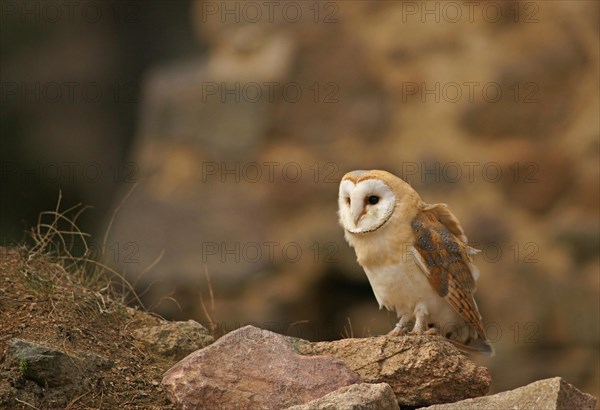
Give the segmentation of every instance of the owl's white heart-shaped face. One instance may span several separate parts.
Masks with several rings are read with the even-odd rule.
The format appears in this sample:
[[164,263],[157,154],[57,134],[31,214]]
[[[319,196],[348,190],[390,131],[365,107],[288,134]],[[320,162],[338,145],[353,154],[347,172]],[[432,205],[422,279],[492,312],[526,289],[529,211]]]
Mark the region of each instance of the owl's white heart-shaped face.
[[372,178],[355,182],[349,179],[343,179],[340,184],[338,201],[340,222],[344,228],[349,232],[355,234],[371,232],[376,230],[383,226],[389,219],[393,213],[396,202],[396,198],[391,188],[386,183],[381,180]]

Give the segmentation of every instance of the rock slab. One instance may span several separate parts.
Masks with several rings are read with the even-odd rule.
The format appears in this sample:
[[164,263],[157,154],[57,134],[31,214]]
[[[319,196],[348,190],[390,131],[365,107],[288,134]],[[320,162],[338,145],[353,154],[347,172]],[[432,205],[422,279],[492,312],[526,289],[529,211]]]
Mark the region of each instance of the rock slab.
[[410,336],[394,337],[380,336],[360,339],[344,339],[330,342],[304,343],[297,343],[296,348],[300,353],[310,355],[330,355],[338,358],[358,374],[366,383],[386,383],[390,385],[395,394],[400,406],[422,406],[452,402],[486,395],[491,383],[491,375],[486,368],[475,365],[471,360],[456,349],[452,344],[437,336]]
[[342,387],[361,382],[361,378],[336,358],[323,356],[303,356],[295,352],[285,336],[251,326],[246,326],[224,336],[210,346],[191,354],[167,371],[162,380],[172,401],[183,410],[212,408],[261,409],[279,409],[306,403],[321,397]]
[[322,410],[326,409],[337,410],[400,410],[393,391],[389,385],[384,383],[375,384],[361,383],[343,387],[320,398],[303,405],[289,407],[287,410]]
[[436,405],[424,408],[428,410],[468,410],[491,409],[532,409],[555,410],[569,410],[573,409],[584,410],[595,410],[597,401],[594,396],[582,392],[559,377],[555,377],[538,381],[516,389],[485,397],[470,399],[448,404]]
[[193,320],[188,321],[168,322],[155,326],[139,328],[132,332],[133,336],[145,343],[156,353],[163,356],[179,360],[197,350],[205,347],[214,342],[214,338],[206,328]]

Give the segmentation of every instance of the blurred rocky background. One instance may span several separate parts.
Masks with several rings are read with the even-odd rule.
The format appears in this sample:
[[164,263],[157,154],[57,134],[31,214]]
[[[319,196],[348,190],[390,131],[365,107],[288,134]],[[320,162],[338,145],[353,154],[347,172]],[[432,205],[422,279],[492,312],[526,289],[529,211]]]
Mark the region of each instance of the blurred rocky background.
[[[3,244],[19,242],[42,210],[54,209],[60,189],[64,208],[80,202],[94,207],[81,218],[81,229],[94,233],[92,253],[129,276],[147,307],[171,320],[195,319],[222,334],[248,323],[311,340],[330,340],[352,335],[358,337],[385,333],[395,324],[392,315],[379,310],[368,283],[336,220],[337,183],[347,170],[383,168],[406,178],[428,202],[446,202],[462,222],[471,242],[481,249],[478,302],[497,352],[496,358],[474,358],[492,371],[492,391],[506,390],[555,375],[596,396],[600,395],[599,154],[599,3],[586,1],[392,2],[320,2],[106,1],[59,2],[7,1],[1,3],[1,187],[0,231]],[[105,248],[101,240],[110,225]]]

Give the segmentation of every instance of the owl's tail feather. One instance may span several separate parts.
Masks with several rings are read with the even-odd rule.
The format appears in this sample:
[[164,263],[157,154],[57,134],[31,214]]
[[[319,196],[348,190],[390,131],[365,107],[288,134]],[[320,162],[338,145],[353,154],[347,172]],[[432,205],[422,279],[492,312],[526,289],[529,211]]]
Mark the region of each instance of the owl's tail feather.
[[495,351],[489,341],[481,338],[476,338],[474,339],[470,339],[464,343],[451,339],[447,339],[461,351],[477,353],[485,355],[491,357],[495,356]]

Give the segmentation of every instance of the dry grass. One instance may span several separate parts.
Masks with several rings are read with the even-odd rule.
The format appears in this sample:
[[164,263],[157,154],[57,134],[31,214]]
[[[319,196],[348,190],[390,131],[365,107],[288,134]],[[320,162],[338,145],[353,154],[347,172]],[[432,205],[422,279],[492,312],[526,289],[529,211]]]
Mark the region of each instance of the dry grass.
[[[0,351],[4,351],[12,338],[25,339],[77,357],[90,354],[109,359],[112,367],[89,374],[83,372],[78,386],[64,386],[50,389],[25,379],[19,370],[6,361],[0,362],[0,408],[23,409],[91,409],[173,409],[159,383],[163,372],[174,363],[154,355],[130,335],[135,328],[161,323],[159,319],[147,313],[127,307],[127,301],[144,308],[132,285],[118,272],[97,259],[93,249],[89,245],[91,237],[77,227],[78,219],[87,208],[80,204],[61,210],[62,195],[59,195],[55,209],[40,214],[36,225],[30,232],[31,244],[12,248],[0,248],[0,269],[3,273],[0,285]],[[105,251],[107,234],[105,235],[100,255]]]
[[[88,207],[77,204],[65,210],[61,210],[62,195],[60,191],[55,210],[40,213],[36,226],[30,230],[30,234],[33,244],[28,250],[28,261],[32,261],[42,255],[47,259],[55,260],[66,271],[70,273],[67,277],[75,280],[78,284],[97,291],[100,301],[106,295],[125,304],[135,301],[139,307],[144,307],[133,286],[128,282],[124,276],[100,260],[97,256],[106,255],[106,245],[109,232],[115,217],[122,204],[117,207],[110,220],[98,255],[94,255],[94,250],[88,244],[91,235],[80,230],[77,224],[79,218]],[[147,270],[151,269],[158,261],[157,259]]]

